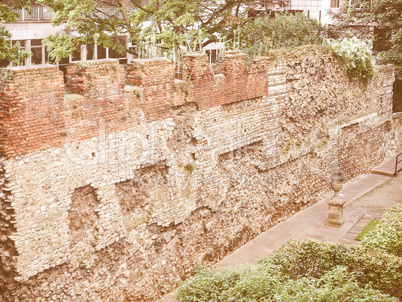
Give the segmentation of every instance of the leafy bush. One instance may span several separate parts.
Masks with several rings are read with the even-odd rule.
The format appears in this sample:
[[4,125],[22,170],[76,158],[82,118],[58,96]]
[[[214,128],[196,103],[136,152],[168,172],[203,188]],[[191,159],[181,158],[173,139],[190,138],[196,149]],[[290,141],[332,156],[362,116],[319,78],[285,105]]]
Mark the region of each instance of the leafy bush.
[[322,30],[322,26],[317,20],[311,19],[302,13],[296,13],[295,15],[287,13],[277,13],[274,19],[272,19],[268,16],[257,18],[247,24],[242,30],[240,39],[243,43],[243,50],[248,54],[251,59],[255,57],[264,55],[267,50],[276,49],[293,49],[301,45],[314,44],[322,44],[322,39],[321,34]]
[[241,275],[241,271],[233,270],[225,270],[219,273],[216,272],[207,268],[201,268],[197,273],[194,279],[187,280],[181,284],[180,289],[181,294],[179,294],[180,298],[185,298],[186,301],[219,301],[222,293],[226,291],[235,285]]
[[375,249],[368,249],[362,246],[353,246],[337,243],[322,243],[311,240],[303,241],[290,241],[284,246],[272,255],[264,259],[263,262],[268,262],[273,264],[282,268],[282,274],[286,275],[293,279],[298,279],[303,277],[316,278],[320,278],[335,267],[340,265],[345,267],[356,276],[356,280],[363,286],[367,284],[371,284],[373,288],[400,298],[402,298],[402,258],[387,254]]
[[379,291],[372,289],[369,285],[362,288],[356,280],[354,274],[350,273],[346,267],[338,266],[329,271],[319,279],[314,279],[305,277],[295,280],[290,279],[280,290],[278,294],[275,296],[273,301],[315,301],[319,302],[336,301],[397,301],[397,299],[379,293]]
[[329,41],[329,46],[337,56],[343,59],[347,66],[348,74],[351,79],[359,79],[365,82],[369,81],[374,75],[374,63],[371,51],[365,42],[354,37],[350,39],[345,37],[342,41],[333,40]]
[[367,233],[375,229],[377,225],[380,222],[377,220],[371,220],[367,226],[364,229],[355,239],[361,241],[363,237],[367,235]]
[[392,254],[402,258],[402,204],[398,204],[394,206],[386,213],[384,215],[375,229],[369,232],[362,240],[362,245],[369,248],[376,248],[380,250],[385,253]]
[[274,265],[268,264],[264,265],[256,265],[251,267],[242,273],[234,286],[223,292],[222,293],[222,301],[238,301],[242,302],[255,301],[260,301],[276,294],[277,289],[281,288],[286,281],[286,277],[280,273],[280,268]]
[[182,283],[177,292],[177,298],[187,301],[294,301],[314,301],[318,302],[339,301],[397,301],[402,298],[402,260],[401,256],[402,236],[402,204],[391,208],[384,216],[376,228],[367,234],[362,241],[362,246],[353,246],[337,243],[321,243],[313,240],[291,241],[271,255],[265,258],[256,265],[235,269],[220,271],[205,268],[201,269],[195,277]]
[[195,277],[182,283],[177,292],[177,297],[186,301],[324,301],[397,301],[402,297],[402,259],[393,255],[386,254],[360,246],[352,246],[336,243],[321,243],[311,240],[291,241],[273,254],[264,259],[257,264],[246,269],[217,271],[210,269],[203,269]]

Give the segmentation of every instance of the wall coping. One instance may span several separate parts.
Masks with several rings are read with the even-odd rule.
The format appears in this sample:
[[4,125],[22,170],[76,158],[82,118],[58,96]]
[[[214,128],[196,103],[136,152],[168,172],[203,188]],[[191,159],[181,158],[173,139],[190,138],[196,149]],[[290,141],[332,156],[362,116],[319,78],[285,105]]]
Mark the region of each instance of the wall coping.
[[45,69],[58,68],[57,65],[51,64],[41,64],[43,65],[38,65],[20,66],[10,66],[5,68],[6,70],[15,71],[33,70],[38,69]]

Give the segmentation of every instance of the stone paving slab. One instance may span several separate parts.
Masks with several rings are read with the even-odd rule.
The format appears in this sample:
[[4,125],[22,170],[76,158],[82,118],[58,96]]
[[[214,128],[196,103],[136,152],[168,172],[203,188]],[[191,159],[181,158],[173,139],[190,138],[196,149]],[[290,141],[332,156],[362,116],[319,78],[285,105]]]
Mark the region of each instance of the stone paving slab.
[[339,242],[349,244],[360,244],[360,241],[354,239],[356,239],[356,238],[372,220],[376,219],[377,220],[381,219],[382,215],[382,213],[372,212],[366,212],[362,218],[352,227],[349,231]]
[[371,170],[370,169],[370,173],[388,176],[394,176],[395,170],[396,159],[396,155],[393,156],[387,160],[386,160],[378,166]]
[[389,176],[373,174],[368,174],[355,182],[349,185],[345,186],[341,192],[341,196],[347,203],[357,199],[371,191],[373,189],[388,181],[391,177]]
[[[327,200],[322,200],[262,233],[252,240],[231,254],[225,257],[214,266],[217,269],[222,269],[228,267],[232,267],[248,263],[252,264],[256,263],[261,259],[269,255],[291,239],[304,239],[309,238],[324,242],[340,242],[350,244],[360,244],[359,241],[354,240],[357,236],[368,224],[371,220],[381,218],[382,213],[358,211],[354,210],[344,210],[344,214],[345,224],[339,228],[325,225],[328,213],[328,207]],[[348,203],[359,198],[390,179],[389,176],[374,174],[370,174],[361,178],[355,182],[347,186],[340,192],[343,199]],[[159,301],[165,302],[174,301],[172,292]]]

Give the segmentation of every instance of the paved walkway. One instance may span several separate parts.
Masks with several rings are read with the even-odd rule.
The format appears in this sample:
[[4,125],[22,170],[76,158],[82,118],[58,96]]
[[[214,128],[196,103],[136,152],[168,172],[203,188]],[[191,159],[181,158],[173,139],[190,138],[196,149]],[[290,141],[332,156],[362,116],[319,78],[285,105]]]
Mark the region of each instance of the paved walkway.
[[[233,266],[246,263],[256,263],[262,258],[268,255],[291,239],[304,239],[309,238],[324,242],[327,241],[334,242],[359,243],[353,240],[357,235],[353,234],[363,230],[372,219],[376,219],[381,217],[383,213],[344,210],[344,214],[345,224],[339,228],[325,225],[328,215],[328,207],[327,200],[323,200],[317,203],[269,229],[258,236],[230,255],[227,256],[215,265],[219,269],[229,266]],[[370,174],[346,187],[341,191],[341,195],[348,203],[360,197],[387,181],[391,177],[380,175]]]
[[[276,225],[258,236],[231,254],[224,258],[214,266],[218,269],[248,263],[256,263],[262,258],[270,254],[291,239],[300,239],[311,238],[320,241],[341,242],[351,244],[358,244],[359,242],[354,240],[357,235],[363,230],[372,219],[380,219],[383,213],[359,211],[353,210],[344,210],[344,215],[345,223],[341,228],[326,226],[325,224],[328,213],[328,207],[327,200],[323,200],[296,214],[290,218]],[[359,198],[390,179],[392,177],[374,174],[370,174],[347,186],[341,192],[341,196],[345,199],[346,204]],[[176,301],[171,297],[174,295],[170,294],[160,300],[165,302],[170,301]]]
[[[380,165],[376,167],[369,171],[373,174],[376,174],[388,176],[396,176],[396,172],[402,170],[402,165],[400,164],[396,164],[397,155],[394,155],[380,164]],[[402,158],[398,157],[398,163]],[[395,167],[397,166],[398,168]]]

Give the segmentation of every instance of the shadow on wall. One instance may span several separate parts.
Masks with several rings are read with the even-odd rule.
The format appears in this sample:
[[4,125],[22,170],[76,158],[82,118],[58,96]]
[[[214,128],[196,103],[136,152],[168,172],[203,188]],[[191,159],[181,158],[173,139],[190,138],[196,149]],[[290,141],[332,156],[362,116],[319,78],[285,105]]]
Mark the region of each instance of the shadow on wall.
[[393,112],[402,112],[402,78],[396,78],[394,83],[393,92],[394,92],[393,97]]

